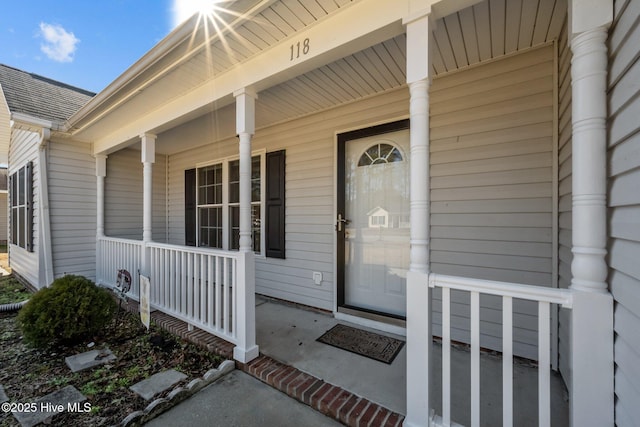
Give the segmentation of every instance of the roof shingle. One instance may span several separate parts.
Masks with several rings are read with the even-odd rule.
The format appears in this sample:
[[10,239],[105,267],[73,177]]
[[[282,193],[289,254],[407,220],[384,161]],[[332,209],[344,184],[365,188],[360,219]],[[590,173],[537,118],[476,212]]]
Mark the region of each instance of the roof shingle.
[[10,111],[25,114],[42,119],[60,122],[64,122],[91,99],[95,93],[81,89],[44,77],[8,66],[0,64],[0,85],[3,91]]

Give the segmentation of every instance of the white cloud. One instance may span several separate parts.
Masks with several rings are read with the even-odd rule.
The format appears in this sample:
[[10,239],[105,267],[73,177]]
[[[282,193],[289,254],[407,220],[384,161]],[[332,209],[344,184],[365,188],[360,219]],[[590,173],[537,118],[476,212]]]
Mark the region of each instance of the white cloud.
[[60,25],[49,24],[42,22],[40,25],[40,35],[44,40],[40,47],[42,52],[47,55],[48,58],[58,62],[72,62],[74,54],[80,41],[72,32],[68,32]]

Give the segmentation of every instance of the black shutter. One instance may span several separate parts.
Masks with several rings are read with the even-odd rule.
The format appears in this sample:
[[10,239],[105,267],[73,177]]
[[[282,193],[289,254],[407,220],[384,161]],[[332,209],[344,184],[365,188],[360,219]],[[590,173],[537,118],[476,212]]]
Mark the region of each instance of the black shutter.
[[266,248],[266,257],[285,259],[285,150],[274,152],[266,153],[266,200],[265,204],[266,212],[265,240]]
[[33,226],[34,221],[33,198],[33,162],[28,162],[26,166],[25,175],[25,201],[26,207],[25,218],[27,222],[26,226],[25,235],[26,240],[25,247],[28,251],[33,252]]
[[192,169],[188,170],[185,170],[185,244],[188,246],[196,246],[196,235],[197,231],[196,224],[196,216],[197,212],[196,205],[196,169]]

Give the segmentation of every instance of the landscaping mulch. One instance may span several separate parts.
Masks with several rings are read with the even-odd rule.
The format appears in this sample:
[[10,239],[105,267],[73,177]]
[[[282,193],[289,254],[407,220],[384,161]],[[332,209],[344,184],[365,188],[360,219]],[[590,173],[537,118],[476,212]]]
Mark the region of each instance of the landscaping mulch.
[[[154,374],[169,369],[174,369],[187,375],[187,379],[176,386],[184,385],[219,365],[224,359],[168,333],[152,323],[149,331],[141,324],[139,317],[122,310],[114,322],[99,336],[93,337],[94,346],[87,342],[68,347],[60,347],[44,350],[29,347],[24,344],[16,321],[17,313],[0,312],[0,382],[11,402],[22,403],[32,402],[37,398],[72,384],[85,396],[92,407],[89,413],[64,413],[55,416],[50,425],[73,426],[105,426],[117,425],[129,414],[145,408],[149,403],[129,390],[130,386]],[[73,374],[65,363],[65,357],[107,347],[116,355],[117,359],[107,364]],[[18,426],[19,424],[11,414],[0,413],[0,426]]]

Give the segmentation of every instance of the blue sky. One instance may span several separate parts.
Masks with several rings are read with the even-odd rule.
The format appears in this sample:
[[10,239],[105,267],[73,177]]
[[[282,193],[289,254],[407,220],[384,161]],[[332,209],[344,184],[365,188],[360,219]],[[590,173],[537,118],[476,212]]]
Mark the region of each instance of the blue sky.
[[189,4],[198,0],[168,0],[24,0],[12,3],[11,7],[3,7],[0,16],[0,63],[57,80],[75,86],[98,93],[135,62],[170,32],[182,16],[189,13]]

